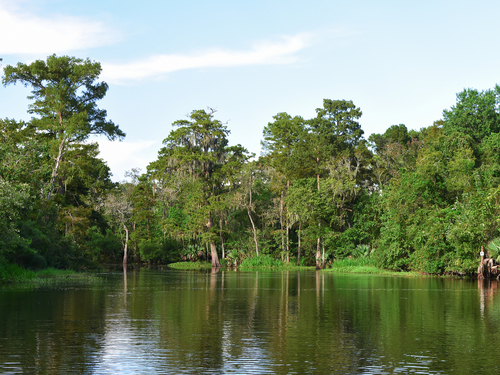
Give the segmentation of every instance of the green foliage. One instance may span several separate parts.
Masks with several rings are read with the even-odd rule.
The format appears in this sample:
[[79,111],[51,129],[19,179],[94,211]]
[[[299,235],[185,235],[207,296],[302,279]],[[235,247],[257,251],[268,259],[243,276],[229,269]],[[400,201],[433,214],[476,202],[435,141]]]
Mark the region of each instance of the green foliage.
[[365,244],[360,244],[358,245],[357,245],[354,253],[353,254],[354,257],[357,258],[365,257],[369,256],[371,251],[369,246]]
[[195,262],[183,262],[169,263],[168,267],[176,269],[194,270],[201,269],[208,269],[212,268],[211,262],[207,262],[197,261]]
[[37,277],[33,271],[24,269],[16,264],[4,263],[0,263],[0,283],[8,283],[25,281]]
[[66,56],[58,57],[53,55],[44,60],[37,60],[29,64],[20,63],[15,66],[5,66],[3,80],[4,86],[19,83],[31,88],[29,113],[34,115],[30,122],[0,119],[0,258],[30,269],[41,269],[48,266],[77,268],[91,266],[92,260],[103,262],[114,258],[118,239],[104,216],[103,203],[110,190],[116,189],[110,179],[111,173],[105,162],[98,157],[98,143],[83,143],[92,135],[104,135],[111,139],[122,138],[125,134],[114,124],[106,118],[106,111],[98,108],[97,103],[107,93],[107,83],[97,81],[101,70],[99,63]]
[[29,187],[25,184],[20,184],[12,183],[0,178],[0,261],[10,253],[14,252],[20,248],[26,248],[30,243],[19,235],[19,231],[16,225],[22,215],[22,211],[29,209]]
[[486,247],[489,253],[489,257],[495,259],[496,263],[500,263],[500,238],[495,238],[489,242],[488,243]]
[[30,106],[28,112],[39,116],[32,119],[31,124],[35,130],[34,134],[42,135],[49,143],[49,154],[54,161],[50,180],[44,188],[47,200],[51,197],[57,177],[63,180],[65,176],[59,172],[67,152],[71,150],[70,144],[85,142],[92,134],[101,134],[106,136],[110,139],[122,138],[126,135],[113,122],[106,120],[107,112],[97,107],[96,102],[105,96],[108,86],[105,82],[96,82],[101,72],[101,67],[99,63],[67,56],[58,57],[54,55],[48,57],[46,61],[37,60],[29,64],[19,63],[15,66],[7,65],[4,69],[4,76],[2,82],[5,86],[18,83],[31,86],[32,90],[29,98],[34,101]]
[[174,122],[174,128],[164,141],[164,146],[143,175],[135,168],[128,175],[132,181],[115,184],[111,182],[109,167],[100,159],[97,143],[83,143],[93,134],[101,134],[111,139],[122,138],[124,134],[96,104],[107,93],[107,83],[97,81],[101,70],[99,63],[70,57],[51,55],[44,61],[5,67],[3,85],[20,83],[31,88],[29,113],[35,116],[31,121],[0,120],[0,261],[14,263],[32,270],[48,266],[77,268],[90,267],[97,262],[116,262],[123,255],[124,261],[170,262],[183,259],[194,263],[211,257],[215,267],[220,254],[225,250],[225,263],[257,268],[280,267],[289,262],[321,265],[334,262],[334,268],[376,272],[377,267],[396,271],[413,271],[430,274],[471,274],[475,272],[479,249],[487,243],[490,253],[500,260],[496,240],[500,235],[500,86],[481,92],[469,88],[458,94],[456,105],[443,112],[443,119],[420,131],[408,130],[404,124],[392,125],[382,134],[372,134],[366,142],[359,121],[363,112],[350,101],[325,99],[312,120],[279,112],[263,130],[263,157],[254,160],[241,145],[228,145],[229,127],[214,117],[215,110],[195,110],[185,119]]
[[49,284],[75,282],[95,282],[101,279],[90,273],[76,272],[72,270],[66,270],[49,267],[38,271],[33,271],[22,267],[16,264],[12,264],[8,263],[4,264],[0,264],[0,285],[3,283],[20,283]]
[[415,272],[397,272],[391,271],[381,268],[377,266],[375,261],[369,257],[367,258],[362,257],[357,259],[352,258],[348,258],[336,260],[333,264],[331,268],[327,269],[326,272],[345,273],[373,274],[378,275],[397,276],[414,277],[422,275]]
[[121,244],[120,240],[109,227],[104,233],[96,226],[94,226],[88,229],[87,235],[89,238],[85,245],[91,254],[93,260],[100,263],[111,260],[114,262],[119,261],[120,258]]
[[254,268],[266,269],[275,268],[280,268],[284,266],[284,264],[281,260],[274,259],[269,255],[265,254],[259,256],[251,257],[247,258],[240,263],[239,268],[243,269]]
[[158,243],[155,242],[151,240],[142,239],[139,243],[139,250],[142,258],[146,261],[151,261],[161,259],[162,255],[162,250]]

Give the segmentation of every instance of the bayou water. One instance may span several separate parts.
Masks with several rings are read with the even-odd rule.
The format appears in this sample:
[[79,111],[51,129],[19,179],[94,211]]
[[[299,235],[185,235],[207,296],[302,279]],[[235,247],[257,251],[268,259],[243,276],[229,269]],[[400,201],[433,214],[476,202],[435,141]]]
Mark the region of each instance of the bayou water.
[[118,374],[183,374],[267,373],[274,374],[443,374],[500,373],[500,357],[496,351],[499,347],[500,298],[497,292],[498,282],[456,279],[391,277],[359,275],[341,275],[315,271],[263,272],[222,271],[218,272],[163,270],[129,270],[125,273],[100,274],[102,281],[86,285],[68,283],[50,287],[28,285],[0,287],[0,373],[7,374]]

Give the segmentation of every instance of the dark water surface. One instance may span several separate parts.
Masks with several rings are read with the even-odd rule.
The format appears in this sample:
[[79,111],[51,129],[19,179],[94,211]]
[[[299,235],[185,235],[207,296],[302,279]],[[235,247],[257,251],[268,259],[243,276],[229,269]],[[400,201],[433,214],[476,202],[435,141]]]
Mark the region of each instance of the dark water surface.
[[161,271],[129,270],[125,276],[121,273],[105,274],[103,282],[85,286],[69,284],[55,287],[11,286],[0,288],[0,373],[53,374],[75,373],[88,374],[214,373],[333,374],[496,374],[500,372],[499,338],[500,316],[500,298],[497,293],[497,281],[488,281],[348,275],[335,275],[319,272],[241,272],[229,271],[213,273],[167,270]]

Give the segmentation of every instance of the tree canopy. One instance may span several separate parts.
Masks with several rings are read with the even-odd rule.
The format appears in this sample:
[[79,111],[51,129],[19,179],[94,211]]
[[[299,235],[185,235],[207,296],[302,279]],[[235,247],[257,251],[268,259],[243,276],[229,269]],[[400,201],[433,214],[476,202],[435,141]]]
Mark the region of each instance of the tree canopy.
[[51,156],[54,160],[50,182],[46,190],[47,199],[51,197],[54,184],[64,157],[72,143],[85,141],[92,135],[104,135],[111,140],[121,139],[126,135],[111,121],[106,119],[107,111],[98,108],[96,102],[104,97],[108,89],[108,85],[104,82],[97,82],[101,69],[100,63],[67,56],[60,56],[52,55],[45,60],[37,60],[29,64],[19,63],[15,66],[7,65],[4,69],[3,86],[19,83],[32,88],[31,95],[27,98],[33,101],[28,108],[28,112],[37,116],[32,119],[31,124],[37,136],[46,138],[49,142]]
[[194,110],[185,118],[174,122],[157,156],[143,172],[131,166],[127,181],[113,184],[109,167],[99,156],[98,144],[88,142],[90,135],[102,135],[110,139],[122,139],[125,135],[96,104],[107,94],[108,84],[99,81],[100,63],[73,57],[52,55],[46,59],[4,68],[3,85],[21,84],[31,89],[29,111],[34,117],[29,121],[0,119],[0,262],[15,262],[32,269],[48,266],[82,268],[104,262],[160,262],[210,260],[213,266],[237,265],[254,257],[323,268],[347,257],[383,268],[402,271],[409,270],[433,274],[473,274],[477,269],[479,249],[500,237],[500,86],[483,91],[468,88],[457,94],[456,103],[444,110],[442,118],[417,130],[398,124],[390,125],[382,134],[372,134],[366,139],[361,125],[362,111],[351,100],[324,99],[311,119],[279,111],[263,128],[261,156],[257,158],[240,145],[230,145],[229,126],[216,118],[216,110]]

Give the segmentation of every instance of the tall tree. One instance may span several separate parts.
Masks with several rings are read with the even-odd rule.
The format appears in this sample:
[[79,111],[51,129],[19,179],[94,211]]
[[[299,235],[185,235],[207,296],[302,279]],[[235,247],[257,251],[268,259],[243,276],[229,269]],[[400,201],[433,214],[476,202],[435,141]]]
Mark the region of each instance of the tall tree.
[[47,199],[51,198],[57,178],[61,181],[60,167],[70,144],[82,142],[88,139],[91,134],[104,135],[112,140],[124,138],[125,134],[117,125],[106,119],[107,111],[98,108],[96,102],[104,97],[108,89],[108,85],[104,82],[97,82],[101,69],[100,63],[73,57],[50,55],[46,61],[37,60],[29,64],[19,63],[15,66],[7,65],[4,70],[3,86],[19,83],[32,87],[31,95],[27,98],[34,101],[29,107],[28,113],[39,116],[30,121],[38,134],[42,134],[51,140],[50,156],[54,159],[50,180],[44,190]]
[[[273,117],[274,121],[269,123],[264,129],[263,134],[265,140],[261,142],[265,155],[266,161],[276,172],[276,177],[273,184],[277,194],[280,198],[280,223],[282,235],[282,250],[286,255],[287,263],[289,259],[290,248],[289,244],[290,230],[288,210],[286,203],[286,197],[292,179],[302,176],[304,172],[300,166],[302,165],[301,153],[297,151],[299,143],[305,139],[306,129],[305,125],[306,123],[302,117],[298,116],[293,117],[286,113],[282,112]],[[286,241],[284,236],[286,232]]]
[[124,237],[122,241],[123,243],[123,264],[128,264],[128,247],[130,236],[131,222],[134,206],[133,208],[132,196],[135,184],[126,182],[121,184],[116,190],[108,194],[105,203],[105,208],[107,212],[117,224],[120,230],[123,229]]
[[213,117],[215,110],[194,110],[187,119],[177,121],[172,124],[176,127],[164,141],[167,150],[160,151],[167,159],[168,172],[173,179],[182,179],[185,200],[183,204],[183,209],[189,216],[190,232],[198,234],[205,242],[209,244],[213,267],[220,266],[216,245],[218,237],[217,228],[214,224],[217,213],[223,211],[225,207],[225,202],[222,198],[228,182],[228,174],[234,173],[234,157],[246,152],[241,146],[228,147],[227,136],[229,132],[226,125]]
[[[322,108],[316,109],[317,116],[310,121],[309,149],[310,157],[314,160],[317,183],[317,189],[320,195],[321,201],[320,177],[327,172],[327,164],[333,159],[340,159],[353,157],[357,146],[362,139],[363,131],[358,121],[362,114],[361,110],[354,105],[352,101],[324,99]],[[320,250],[321,238],[317,237],[316,268],[320,268],[321,248]],[[318,230],[324,222],[328,222],[318,214]],[[320,229],[317,233],[321,233]]]

